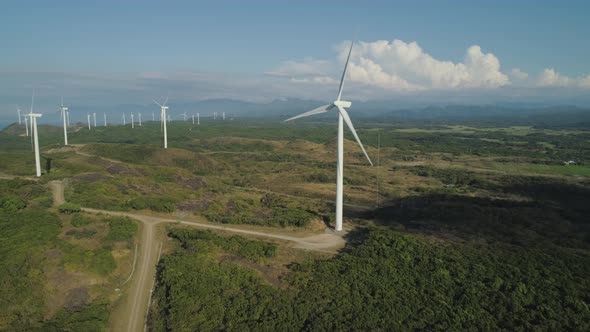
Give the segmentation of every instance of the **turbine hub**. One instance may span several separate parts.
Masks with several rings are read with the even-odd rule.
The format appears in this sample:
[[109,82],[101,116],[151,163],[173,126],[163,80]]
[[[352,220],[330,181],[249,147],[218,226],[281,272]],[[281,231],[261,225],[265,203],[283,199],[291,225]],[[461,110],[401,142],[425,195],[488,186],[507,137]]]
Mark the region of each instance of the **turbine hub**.
[[352,103],[349,101],[345,101],[339,100],[332,103],[336,106],[338,106],[344,108],[348,108],[350,107]]

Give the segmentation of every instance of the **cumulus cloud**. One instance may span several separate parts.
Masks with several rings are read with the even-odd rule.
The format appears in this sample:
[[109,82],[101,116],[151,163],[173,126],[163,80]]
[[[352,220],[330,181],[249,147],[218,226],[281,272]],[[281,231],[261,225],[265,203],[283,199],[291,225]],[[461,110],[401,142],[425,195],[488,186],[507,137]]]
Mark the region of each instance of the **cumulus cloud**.
[[545,68],[541,74],[538,79],[537,84],[542,87],[571,87],[586,88],[590,88],[590,75],[583,77],[574,77],[574,78],[563,75],[558,72],[553,68]]
[[521,69],[517,68],[513,68],[510,73],[510,77],[514,80],[516,80],[523,81],[528,79],[529,75],[528,73],[522,71]]
[[[493,53],[484,53],[480,47],[475,45],[468,48],[462,62],[456,62],[437,59],[427,53],[415,42],[407,43],[398,39],[391,41],[381,40],[370,42],[357,42],[353,50],[349,66],[348,78],[350,82],[371,87],[378,87],[387,91],[420,91],[436,89],[481,88],[485,89],[501,87],[510,84],[508,76],[501,72],[499,59]],[[327,84],[336,84],[339,80],[341,65],[345,62],[349,48],[349,43],[343,43],[337,48],[340,65],[336,66],[333,62],[308,58],[301,62],[293,61],[285,61],[275,69],[265,74],[274,76],[289,77],[292,81],[302,83]]]
[[[457,88],[495,88],[510,84],[509,77],[500,71],[500,62],[494,54],[482,52],[480,46],[475,45],[468,48],[462,62],[455,62],[437,59],[427,53],[415,42],[408,43],[396,39],[391,42],[383,40],[372,42],[359,42],[353,50],[350,75],[351,80],[392,90],[452,89]],[[347,45],[341,45],[340,50],[340,58],[346,57]]]

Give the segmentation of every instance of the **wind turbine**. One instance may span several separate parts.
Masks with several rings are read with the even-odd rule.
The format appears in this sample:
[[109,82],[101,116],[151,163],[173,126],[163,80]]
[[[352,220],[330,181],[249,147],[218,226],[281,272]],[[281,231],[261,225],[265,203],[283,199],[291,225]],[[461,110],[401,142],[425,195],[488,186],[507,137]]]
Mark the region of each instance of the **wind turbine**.
[[41,176],[40,158],[39,149],[38,136],[37,123],[36,119],[43,115],[39,113],[33,113],[34,99],[34,90],[33,92],[30,114],[26,115],[30,118],[31,125],[32,139],[34,149],[36,166],[36,176],[39,177]]
[[60,119],[63,119],[64,140],[64,145],[68,145],[67,126],[67,114],[68,108],[63,106],[63,97],[61,98],[60,115]]
[[166,113],[168,109],[168,105],[167,107],[166,104],[168,100],[168,98],[167,97],[163,104],[158,103],[157,101],[153,100],[155,104],[159,105],[161,109],[161,117],[160,115],[161,121],[161,128],[163,132],[164,146],[165,149],[167,149],[167,130],[166,117]]
[[200,115],[201,114],[197,113],[197,124],[200,125]]
[[21,125],[21,111],[19,107],[17,107],[18,119],[18,124]]
[[187,115],[185,111],[184,113],[180,114],[183,116],[183,121],[186,122]]
[[214,114],[214,120],[216,120],[217,114],[217,112],[214,112],[213,116]]
[[93,119],[94,127],[96,128],[97,125],[96,120],[96,114],[97,113],[93,112]]
[[130,114],[131,122],[131,127],[134,128],[134,114],[132,113]]
[[103,112],[104,121],[104,125],[106,128],[107,124],[107,117],[106,112]]
[[122,115],[123,123],[123,125],[126,125],[126,117],[124,112]]
[[141,113],[138,112],[138,123],[140,127],[142,126],[142,122]]
[[335,231],[342,231],[343,188],[343,122],[345,122],[349,128],[359,145],[361,149],[371,165],[373,165],[358,136],[351,121],[346,109],[351,106],[351,102],[341,100],[343,85],[350,57],[354,42],[351,42],[350,48],[340,83],[338,94],[336,100],[330,104],[325,105],[286,120],[284,121],[289,121],[308,116],[324,113],[329,111],[335,107],[338,111],[338,140],[337,163],[337,177],[336,200],[336,224]]
[[90,115],[91,114],[87,113],[87,122],[89,131],[91,128],[90,119]]
[[192,123],[194,126],[195,122],[195,117],[193,113],[192,118]]
[[24,117],[25,128],[26,130],[26,135],[28,138],[29,134],[28,125],[28,120],[26,114]]

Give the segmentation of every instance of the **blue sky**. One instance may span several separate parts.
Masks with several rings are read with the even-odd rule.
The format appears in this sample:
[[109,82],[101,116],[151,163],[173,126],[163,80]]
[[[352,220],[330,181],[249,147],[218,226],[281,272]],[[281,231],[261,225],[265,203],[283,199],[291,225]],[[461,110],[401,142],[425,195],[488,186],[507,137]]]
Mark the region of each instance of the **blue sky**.
[[106,98],[114,103],[145,103],[158,92],[185,101],[213,98],[233,98],[265,101],[277,98],[331,98],[341,69],[347,42],[355,35],[359,43],[353,55],[348,87],[352,97],[366,100],[371,98],[420,97],[430,93],[467,96],[469,101],[477,104],[478,96],[493,94],[500,100],[505,96],[521,95],[524,100],[551,94],[557,96],[583,95],[590,92],[590,45],[587,41],[590,28],[586,15],[590,12],[590,1],[416,1],[412,2],[372,1],[95,1],[3,1],[0,13],[0,90],[0,112],[29,95],[32,87],[37,87],[40,100],[58,98],[62,94],[77,103],[98,103]]

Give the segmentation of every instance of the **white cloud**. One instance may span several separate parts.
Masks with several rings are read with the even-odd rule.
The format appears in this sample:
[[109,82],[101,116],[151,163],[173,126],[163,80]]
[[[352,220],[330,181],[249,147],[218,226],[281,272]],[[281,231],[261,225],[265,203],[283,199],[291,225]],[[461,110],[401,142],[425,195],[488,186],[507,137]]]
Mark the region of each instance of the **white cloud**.
[[536,84],[543,87],[571,87],[586,88],[590,88],[590,75],[583,77],[574,77],[574,78],[563,75],[556,71],[552,68],[545,68],[541,74]]
[[513,68],[510,73],[510,75],[514,81],[515,80],[523,81],[528,79],[529,75],[528,73],[522,71],[521,69],[517,68]]
[[[364,84],[377,86],[391,90],[453,89],[458,88],[494,88],[510,84],[509,77],[500,71],[500,62],[494,54],[482,52],[480,47],[476,45],[469,47],[466,52],[463,62],[455,63],[451,61],[439,60],[424,52],[416,42],[407,43],[396,39],[391,42],[383,40],[372,42],[360,42],[355,46],[351,59],[351,66],[350,79]],[[343,59],[346,55],[349,46],[344,44],[340,48],[340,58]]]
[[[487,89],[500,87],[510,84],[508,76],[500,71],[500,62],[493,53],[483,53],[480,47],[475,45],[468,48],[463,61],[455,63],[451,61],[439,60],[428,54],[415,42],[407,43],[400,40],[394,40],[390,42],[385,40],[379,40],[372,42],[358,42],[354,47],[349,66],[348,78],[351,83],[371,87],[377,87],[387,91],[420,91],[436,89],[481,88]],[[349,43],[342,43],[338,48],[338,57],[341,64],[337,65],[330,61],[307,58],[301,62],[293,61],[285,61],[275,69],[265,74],[278,77],[288,77],[292,82],[320,84],[338,84],[341,66],[345,62],[349,48]]]

